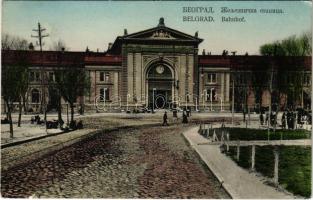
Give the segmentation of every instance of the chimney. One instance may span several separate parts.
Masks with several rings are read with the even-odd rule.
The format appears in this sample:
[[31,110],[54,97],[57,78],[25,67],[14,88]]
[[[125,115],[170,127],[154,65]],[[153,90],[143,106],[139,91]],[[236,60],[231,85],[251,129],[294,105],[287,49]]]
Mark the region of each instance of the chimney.
[[198,38],[198,31],[195,32],[195,37]]
[[108,50],[111,49],[113,44],[111,43],[109,43],[108,46]]
[[34,50],[34,45],[33,47],[32,41],[29,45],[29,50],[32,51]]
[[128,35],[128,33],[127,29],[124,29],[124,36],[127,35]]
[[237,51],[233,51],[231,52],[233,56],[235,56]]
[[203,55],[205,55],[206,54],[205,49],[203,49],[202,54]]

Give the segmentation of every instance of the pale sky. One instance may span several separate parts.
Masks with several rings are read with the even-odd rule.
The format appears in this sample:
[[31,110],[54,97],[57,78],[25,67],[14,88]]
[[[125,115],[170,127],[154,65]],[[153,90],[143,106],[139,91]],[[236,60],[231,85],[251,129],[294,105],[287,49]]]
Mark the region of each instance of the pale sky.
[[[307,1],[265,1],[261,2],[255,1],[242,1],[238,2],[224,1],[215,1],[211,2],[197,1],[189,2],[185,1],[177,2],[153,1],[147,2],[135,1],[137,2],[92,1],[2,1],[2,33],[8,33],[12,35],[17,35],[35,43],[35,39],[30,37],[33,34],[32,29],[36,28],[38,21],[45,28],[50,36],[45,39],[45,43],[44,49],[48,50],[52,41],[63,40],[71,51],[85,51],[87,45],[92,52],[97,50],[102,51],[106,50],[109,42],[114,42],[116,37],[123,34],[124,28],[127,28],[129,34],[157,26],[160,17],[164,17],[166,26],[186,33],[192,35],[199,30],[199,37],[204,39],[199,48],[199,54],[205,49],[213,54],[221,54],[224,49],[231,51],[236,51],[240,54],[247,52],[250,54],[258,54],[260,45],[271,41],[283,39],[291,35],[298,35],[306,31],[311,30],[311,15],[312,3]],[[238,8],[275,8],[284,10],[284,14],[224,14],[220,13],[221,7]],[[200,7],[214,7],[215,14],[191,13],[183,13],[182,8],[187,6]],[[183,22],[182,18],[186,15],[191,16],[205,16],[209,15],[214,17],[215,23],[191,22]],[[221,16],[245,16],[246,23],[221,23]]]

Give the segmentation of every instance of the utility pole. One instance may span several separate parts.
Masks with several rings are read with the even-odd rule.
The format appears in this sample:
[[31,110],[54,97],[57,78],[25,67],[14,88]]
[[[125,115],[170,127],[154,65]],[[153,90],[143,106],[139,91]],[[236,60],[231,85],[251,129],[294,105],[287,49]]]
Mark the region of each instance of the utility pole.
[[[41,64],[40,69],[41,67],[41,80],[42,92],[41,97],[42,95],[41,102],[41,111],[43,108],[44,116],[45,125],[46,127],[47,116],[46,109],[47,111],[46,95],[46,91],[45,83],[46,85],[44,66],[43,68],[43,63],[42,46],[45,44],[42,42],[43,38],[50,36],[48,35],[50,34],[43,34],[44,31],[46,31],[46,29],[41,27],[40,23],[38,21],[38,29],[33,29],[32,31],[36,32],[36,35],[31,35],[32,38],[36,38],[39,40],[35,43],[40,46],[40,60]],[[46,131],[47,133],[47,130]]]

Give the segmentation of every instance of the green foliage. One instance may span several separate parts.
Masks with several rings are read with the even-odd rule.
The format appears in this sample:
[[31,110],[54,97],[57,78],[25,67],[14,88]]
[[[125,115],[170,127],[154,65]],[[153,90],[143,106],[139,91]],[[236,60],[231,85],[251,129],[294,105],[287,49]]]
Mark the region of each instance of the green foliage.
[[[294,35],[280,41],[277,41],[270,43],[265,44],[260,47],[260,51],[261,55],[270,56],[310,56],[312,52],[312,36],[310,32],[306,32],[299,36]],[[300,66],[294,66],[295,68],[291,73],[283,68],[279,69],[275,72],[276,76],[275,84],[273,84],[273,89],[279,92],[279,94],[286,94],[288,97],[288,104],[294,108],[296,108],[296,102],[300,101],[303,88],[303,80],[305,75],[303,71]],[[254,87],[256,93],[261,92]],[[258,77],[259,72],[253,75]],[[255,82],[254,85],[259,85],[258,82]]]
[[307,56],[311,55],[311,47],[312,49],[311,43],[312,37],[310,33],[311,32],[307,32],[298,37],[294,35],[280,41],[277,41],[270,43],[265,44],[260,47],[260,51],[261,55],[270,56]]
[[270,56],[282,56],[286,55],[286,51],[283,47],[279,41],[274,41],[276,42],[265,44],[260,47],[260,51],[261,55]]

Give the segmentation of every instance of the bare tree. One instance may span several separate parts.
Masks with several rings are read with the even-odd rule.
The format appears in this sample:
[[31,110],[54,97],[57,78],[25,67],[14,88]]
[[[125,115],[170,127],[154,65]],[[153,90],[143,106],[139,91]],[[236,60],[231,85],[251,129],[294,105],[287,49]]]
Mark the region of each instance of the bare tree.
[[[16,63],[12,65],[8,65],[2,66],[2,95],[6,105],[7,109],[7,113],[8,119],[10,123],[10,137],[13,137],[13,124],[11,115],[14,107],[14,102],[19,102],[19,109],[18,126],[20,126],[21,122],[22,109],[23,103],[25,103],[28,87],[28,67],[26,62],[26,58],[24,52],[18,51],[15,55]],[[2,34],[2,50],[24,50],[28,49],[28,41],[25,39],[7,34]]]
[[[68,50],[70,48],[68,48],[63,40],[59,39],[58,41],[54,42],[53,43],[51,47],[50,45],[50,50],[57,51],[59,52],[58,57],[58,70],[57,68],[54,72],[55,76],[56,76],[59,74],[57,73],[60,68],[62,68],[63,56],[64,52]],[[55,81],[50,81],[49,84],[50,91],[54,90],[58,91],[54,94],[59,96],[56,98],[58,102],[56,103],[57,107],[58,115],[58,120],[60,124],[60,128],[63,121],[62,118],[62,107],[61,100],[62,96],[61,94],[60,87],[63,87],[54,82]]]
[[13,36],[9,34],[5,33],[2,36],[2,50],[27,50],[29,44],[27,40],[19,37],[17,36]]
[[69,103],[71,111],[71,120],[70,124],[72,124],[74,120],[74,104],[79,96],[83,96],[87,91],[88,93],[88,87],[90,84],[90,80],[86,73],[82,68],[78,68],[67,66],[61,69],[57,70],[55,70],[56,86],[59,89],[60,93],[65,100]]
[[54,41],[50,47],[49,49],[55,51],[68,51],[69,49],[66,45],[64,41],[60,39],[58,41]]

